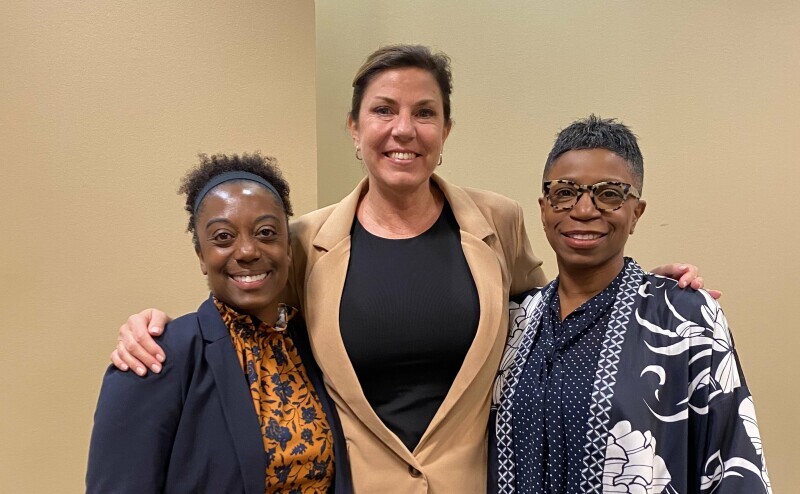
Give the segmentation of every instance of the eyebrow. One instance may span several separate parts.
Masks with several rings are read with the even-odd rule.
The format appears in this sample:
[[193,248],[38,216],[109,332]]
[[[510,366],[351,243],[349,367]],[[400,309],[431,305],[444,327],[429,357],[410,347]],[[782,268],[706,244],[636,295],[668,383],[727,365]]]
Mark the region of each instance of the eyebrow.
[[[425,99],[415,102],[414,106],[430,105],[434,105],[437,101],[434,99],[429,99]],[[391,104],[397,104],[398,102],[392,98],[386,96],[382,96],[378,95],[375,98]]]
[[[258,223],[268,219],[273,220],[279,223],[281,222],[279,217],[273,214],[267,213],[256,218],[254,223]],[[218,217],[209,219],[205,227],[207,228],[215,223],[220,223],[233,224],[229,219],[222,217]]]

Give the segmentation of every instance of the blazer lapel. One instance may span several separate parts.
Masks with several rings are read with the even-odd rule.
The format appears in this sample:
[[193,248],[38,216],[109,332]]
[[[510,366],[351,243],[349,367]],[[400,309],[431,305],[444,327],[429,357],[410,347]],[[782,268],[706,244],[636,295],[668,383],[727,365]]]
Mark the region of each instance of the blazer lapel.
[[[480,317],[476,335],[461,367],[445,398],[420,441],[417,449],[421,448],[432,433],[449,414],[451,409],[465,393],[478,376],[488,376],[489,382],[485,385],[488,390],[495,373],[505,338],[498,338],[498,332],[508,332],[501,321],[507,320],[508,301],[506,295],[500,256],[489,246],[491,242],[497,241],[495,230],[490,226],[477,206],[464,190],[450,185],[435,174],[433,179],[444,193],[453,211],[459,225],[462,248],[478,292],[480,307]],[[490,358],[492,353],[497,353],[497,358]],[[492,369],[486,370],[485,365],[491,365]]]
[[202,334],[206,342],[205,357],[214,377],[220,397],[222,409],[241,469],[246,494],[263,494],[265,486],[266,459],[259,420],[255,413],[250,392],[242,369],[236,357],[229,333],[223,322],[215,305],[210,299],[203,303],[198,311]]
[[387,428],[374,411],[364,395],[354,369],[344,346],[339,325],[339,309],[349,262],[351,242],[350,233],[355,216],[357,204],[367,185],[366,177],[353,191],[339,203],[318,232],[313,241],[313,248],[322,252],[312,267],[305,284],[307,306],[306,313],[309,335],[317,362],[324,375],[332,396],[342,411],[348,411],[355,416],[398,455],[408,460],[410,454],[398,437]]

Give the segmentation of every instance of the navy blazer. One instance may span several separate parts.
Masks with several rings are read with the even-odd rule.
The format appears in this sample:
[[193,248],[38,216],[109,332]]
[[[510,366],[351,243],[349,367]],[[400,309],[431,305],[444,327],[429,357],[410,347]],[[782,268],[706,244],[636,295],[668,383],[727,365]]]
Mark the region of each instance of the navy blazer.
[[[234,493],[263,494],[265,490],[266,457],[259,423],[248,386],[228,331],[213,301],[209,299],[200,306],[197,312],[180,317],[169,324],[159,342],[168,357],[160,374],[151,373],[142,378],[132,372],[120,372],[112,364],[105,374],[94,419],[86,480],[87,493]],[[327,394],[320,371],[312,356],[305,327],[296,317],[290,322],[289,331],[328,418],[334,438],[335,482],[331,490],[339,494],[352,492],[350,472],[345,443],[335,406]]]

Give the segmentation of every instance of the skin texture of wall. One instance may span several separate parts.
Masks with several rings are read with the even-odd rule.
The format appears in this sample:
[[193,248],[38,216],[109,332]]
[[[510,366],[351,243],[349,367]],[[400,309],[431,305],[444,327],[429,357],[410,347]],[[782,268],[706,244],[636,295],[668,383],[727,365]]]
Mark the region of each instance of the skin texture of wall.
[[796,462],[798,393],[795,347],[800,343],[791,306],[798,291],[800,226],[795,185],[800,179],[797,162],[800,151],[800,68],[799,3],[790,1],[763,3],[735,1],[645,3],[629,1],[606,2],[478,1],[316,1],[317,44],[317,117],[320,206],[337,202],[363,175],[344,124],[350,101],[352,76],[369,52],[387,43],[420,43],[440,49],[452,57],[454,74],[453,115],[455,124],[447,142],[440,174],[457,184],[494,190],[521,202],[527,213],[526,222],[535,252],[545,260],[545,272],[556,276],[555,258],[541,231],[538,203],[543,164],[557,130],[591,113],[620,118],[637,132],[645,158],[644,196],[649,205],[625,251],[647,267],[680,260],[699,264],[708,286],[725,291],[721,302],[732,328],[748,382],[755,398],[774,492],[787,492],[800,483]]
[[0,355],[0,492],[83,492],[88,443],[98,391],[118,327],[126,315],[147,306],[158,306],[175,316],[195,309],[208,293],[188,234],[182,197],[175,194],[181,177],[196,161],[197,152],[261,152],[277,156],[291,185],[296,214],[316,208],[314,5],[312,1],[174,2],[144,1],[43,1],[7,0],[0,5],[2,88],[0,95],[0,140],[3,144],[2,245],[0,249],[0,330],[3,340]]

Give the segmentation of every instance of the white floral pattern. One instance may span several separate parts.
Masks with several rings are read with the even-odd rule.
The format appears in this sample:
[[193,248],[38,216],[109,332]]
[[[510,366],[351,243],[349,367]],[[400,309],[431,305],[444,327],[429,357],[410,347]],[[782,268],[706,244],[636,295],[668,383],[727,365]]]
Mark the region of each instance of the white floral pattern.
[[493,408],[500,403],[502,393],[507,383],[509,373],[526,330],[533,319],[534,310],[542,299],[542,295],[541,291],[537,291],[532,295],[527,295],[522,302],[518,304],[512,301],[509,306],[509,332],[503,355],[500,364],[497,377],[494,383],[492,401]]
[[[664,291],[664,301],[671,315],[680,322],[674,329],[660,326],[642,317],[638,309],[636,315],[637,322],[654,335],[667,336],[669,340],[668,344],[658,346],[645,341],[647,348],[654,353],[670,357],[676,357],[690,351],[694,352],[689,363],[711,356],[714,362],[718,362],[715,369],[710,366],[699,366],[699,372],[690,380],[687,398],[678,400],[668,405],[670,409],[668,413],[659,413],[649,404],[651,412],[662,421],[669,422],[684,420],[688,417],[689,408],[700,414],[708,414],[708,404],[719,395],[730,393],[741,385],[740,374],[733,351],[733,344],[726,318],[719,305],[706,291],[700,290],[705,303],[699,308],[705,324],[699,324],[681,314],[674,306],[669,297],[669,291]],[[651,372],[658,374],[662,386],[666,378],[666,372],[661,366],[653,365],[643,370],[642,375]],[[643,286],[639,293],[647,292],[647,286]]]
[[[590,407],[587,425],[587,450],[597,451],[597,456],[586,456],[580,465],[569,466],[580,471],[581,485],[566,485],[567,494],[682,494],[692,492],[707,494],[772,494],[752,399],[742,376],[726,318],[716,301],[703,291],[680,290],[674,281],[643,272],[634,262],[632,272],[640,274],[639,282],[622,289],[634,298],[612,311],[609,321],[616,321],[623,309],[633,311],[621,332],[624,342],[604,343],[600,360],[610,355],[616,358],[608,369],[598,363],[598,377],[614,372],[615,382],[597,378],[592,391],[593,398],[603,396],[608,407]],[[520,372],[527,360],[526,348],[537,330],[541,312],[531,296],[525,301],[527,311],[515,305],[511,314],[512,326],[496,389],[500,389],[499,406],[495,407],[494,450],[499,493],[514,493],[516,488],[515,452],[509,407]]]
[[630,422],[626,421],[620,421],[610,430],[608,435],[603,475],[603,493],[638,494],[661,494],[672,479],[663,459],[655,453],[656,449],[656,440],[649,431],[642,432],[637,430],[632,430]]
[[740,403],[738,411],[739,415],[743,422],[746,432],[757,455],[760,457],[762,466],[761,471],[762,481],[768,493],[772,492],[763,451],[761,438],[756,416],[754,404],[752,397],[748,396]]

